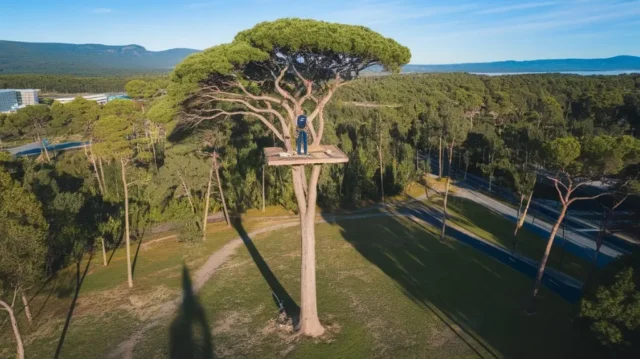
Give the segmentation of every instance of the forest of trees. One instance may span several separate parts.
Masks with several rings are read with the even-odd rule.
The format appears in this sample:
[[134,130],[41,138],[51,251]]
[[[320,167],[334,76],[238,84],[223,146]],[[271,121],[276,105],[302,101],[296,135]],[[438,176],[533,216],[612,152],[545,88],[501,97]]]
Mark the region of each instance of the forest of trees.
[[26,88],[35,89],[39,89],[44,93],[72,94],[87,93],[123,92],[126,84],[133,79],[160,79],[168,77],[166,73],[133,74],[129,72],[116,77],[112,71],[106,76],[81,76],[67,75],[45,74],[22,74],[0,75],[0,89],[22,89]]
[[[261,122],[247,117],[244,121],[185,122],[181,110],[171,99],[171,85],[166,79],[149,78],[127,82],[126,91],[136,101],[116,100],[103,106],[81,99],[65,104],[31,106],[12,114],[0,114],[0,146],[73,136],[93,142],[86,150],[44,154],[37,158],[14,158],[0,151],[0,207],[11,197],[13,206],[0,212],[0,251],[16,254],[0,266],[0,299],[5,300],[59,269],[78,260],[88,251],[99,253],[131,240],[139,240],[153,224],[172,223],[180,230],[180,241],[202,241],[203,213],[222,210],[222,194],[231,213],[241,213],[251,208],[262,208],[262,178],[264,174],[266,205],[278,205],[292,210],[296,208],[290,169],[265,166],[261,148],[275,145],[276,139]],[[417,152],[430,155],[442,163],[453,161],[495,183],[509,187],[521,196],[521,211],[525,211],[536,183],[536,171],[542,169],[557,186],[561,202],[568,207],[576,198],[571,191],[586,180],[619,179],[615,195],[600,198],[608,205],[635,192],[640,147],[636,138],[640,120],[640,75],[582,76],[546,74],[493,77],[464,74],[431,74],[427,75],[397,75],[361,78],[343,87],[325,108],[325,143],[338,145],[349,157],[349,164],[325,168],[318,182],[318,203],[322,208],[349,207],[399,193],[420,177],[425,165],[418,163]],[[69,76],[64,84],[56,84],[56,78],[43,75],[35,84],[29,76],[14,75],[9,86],[73,92],[117,90],[130,79],[112,78],[83,82]],[[222,193],[218,190],[213,170],[219,170]],[[0,89],[6,77],[0,77]]]

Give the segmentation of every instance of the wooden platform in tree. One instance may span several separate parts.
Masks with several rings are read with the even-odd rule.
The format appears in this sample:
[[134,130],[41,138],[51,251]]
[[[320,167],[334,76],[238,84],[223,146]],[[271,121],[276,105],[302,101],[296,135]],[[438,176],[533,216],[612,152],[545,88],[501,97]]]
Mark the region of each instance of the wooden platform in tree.
[[296,154],[280,155],[282,154],[286,154],[286,150],[284,148],[272,147],[265,148],[264,152],[267,160],[267,164],[271,166],[282,166],[305,165],[321,164],[344,163],[348,162],[348,157],[339,149],[333,145],[324,145],[314,149],[310,148],[308,150],[308,156],[301,156]]

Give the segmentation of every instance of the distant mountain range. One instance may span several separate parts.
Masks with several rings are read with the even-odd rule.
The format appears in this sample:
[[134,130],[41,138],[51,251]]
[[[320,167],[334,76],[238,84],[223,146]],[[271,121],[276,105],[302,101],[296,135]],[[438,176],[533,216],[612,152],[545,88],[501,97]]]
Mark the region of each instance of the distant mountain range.
[[470,63],[443,65],[407,65],[403,67],[402,71],[408,73],[451,72],[492,73],[547,72],[580,72],[603,71],[627,71],[634,70],[640,72],[640,57],[632,56],[618,56],[614,57],[601,59],[557,59],[522,61],[507,61],[480,63]]
[[[27,73],[50,74],[99,75],[150,72],[168,72],[187,56],[200,50],[179,48],[162,51],[149,51],[139,45],[112,46],[96,44],[32,43],[0,40],[0,74],[23,74]],[[630,56],[618,56],[604,59],[564,59],[521,61],[507,61],[480,63],[470,63],[443,65],[407,65],[401,70],[406,73],[455,72],[490,73],[551,72],[623,71],[636,70],[640,71],[640,57]],[[370,74],[381,73],[382,69],[378,67],[366,70]]]
[[112,46],[96,44],[33,43],[0,40],[0,74],[22,74],[26,73],[91,75],[139,72],[166,72],[170,71],[187,56],[199,50],[178,48],[161,51],[149,51],[138,45]]

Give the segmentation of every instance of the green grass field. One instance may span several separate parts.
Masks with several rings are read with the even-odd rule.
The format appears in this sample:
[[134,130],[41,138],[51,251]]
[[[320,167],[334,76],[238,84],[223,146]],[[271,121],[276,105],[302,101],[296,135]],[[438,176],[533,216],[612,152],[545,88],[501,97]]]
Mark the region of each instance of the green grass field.
[[[321,358],[418,357],[441,358],[524,358],[597,357],[589,344],[582,341],[572,326],[571,304],[543,288],[540,297],[538,315],[530,317],[524,313],[533,280],[471,248],[452,241],[440,242],[437,238],[438,229],[403,218],[380,217],[317,225],[318,301],[321,320],[328,329],[325,337],[318,339],[301,338],[290,331],[291,327],[278,321],[278,311],[271,291],[286,303],[289,313],[295,313],[299,297],[299,233],[296,227],[258,235],[249,247],[242,245],[195,296],[187,281],[209,256],[238,235],[238,231],[220,224],[212,225],[208,242],[190,245],[170,239],[140,248],[134,274],[135,289],[127,289],[124,248],[117,250],[109,266],[103,268],[100,257],[85,261],[62,272],[43,286],[30,303],[36,321],[30,330],[22,312],[18,315],[28,357],[52,357],[58,346],[75,293],[76,273],[81,280],[86,271],[63,342],[60,358],[101,358],[113,353],[120,344],[132,339],[134,358],[170,358],[172,349],[178,358],[188,358],[208,347],[220,358]],[[0,333],[0,357],[12,357],[16,346],[6,321]],[[178,313],[172,313],[149,327],[162,305],[182,296],[185,300]],[[472,211],[464,211],[474,231],[498,237],[501,232],[478,223]],[[275,222],[252,219],[245,221],[243,231],[267,226]],[[478,218],[485,219],[488,214],[478,207]],[[185,278],[183,268],[190,270]]]
[[[451,198],[448,205],[449,211],[455,224],[485,239],[510,250],[513,250],[515,223],[495,212],[489,210],[481,205],[467,199]],[[586,280],[591,266],[590,262],[567,251],[560,249],[555,244],[548,262],[548,266],[582,281]],[[547,243],[547,238],[543,238],[525,228],[521,228],[516,238],[515,252],[529,258],[540,261]],[[562,243],[556,239],[556,244]]]
[[[323,224],[317,226],[319,313],[329,332],[326,339],[308,339],[292,336],[286,327],[280,328],[276,321],[278,312],[271,295],[273,289],[281,299],[290,297],[293,302],[299,301],[299,235],[297,231],[280,232],[253,239],[257,251],[251,252],[243,247],[203,289],[199,296],[199,306],[203,308],[214,348],[218,357],[240,358],[261,357],[319,358],[422,357],[445,358],[505,357],[516,358],[537,358],[588,357],[588,346],[578,338],[571,325],[569,304],[546,290],[542,292],[540,313],[532,318],[523,314],[532,280],[464,245],[453,242],[441,243],[434,234],[434,230],[406,219],[377,218],[339,222],[334,225]],[[181,340],[170,333],[176,322],[167,321],[164,326],[154,329],[136,348],[136,357],[164,358],[172,347],[181,347]],[[195,348],[204,346],[201,333],[187,340]],[[260,268],[255,264],[264,262],[268,268]]]

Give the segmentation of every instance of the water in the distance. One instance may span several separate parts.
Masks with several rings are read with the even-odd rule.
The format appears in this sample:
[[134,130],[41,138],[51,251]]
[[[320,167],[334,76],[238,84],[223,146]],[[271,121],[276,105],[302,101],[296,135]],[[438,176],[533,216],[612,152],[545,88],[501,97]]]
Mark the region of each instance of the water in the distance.
[[616,75],[636,73],[640,73],[640,69],[636,70],[625,70],[603,71],[572,71],[550,72],[521,72],[499,73],[480,73],[472,72],[472,74],[493,76],[512,75],[535,74],[553,73],[568,74],[572,74],[585,76],[606,75]]

